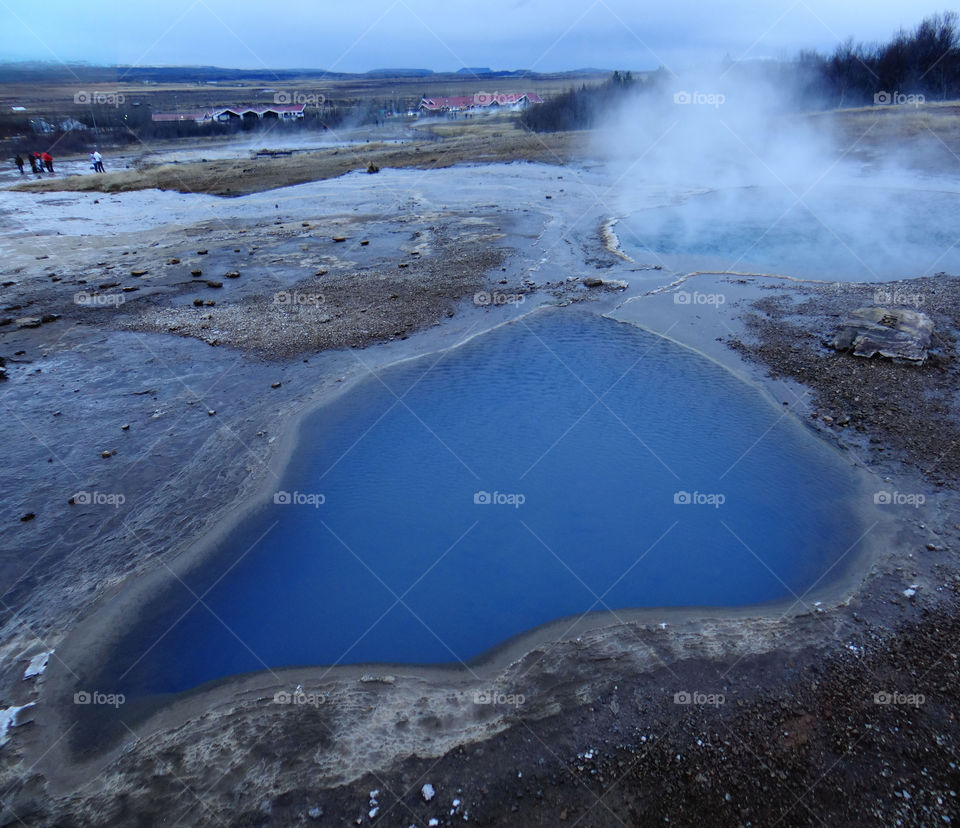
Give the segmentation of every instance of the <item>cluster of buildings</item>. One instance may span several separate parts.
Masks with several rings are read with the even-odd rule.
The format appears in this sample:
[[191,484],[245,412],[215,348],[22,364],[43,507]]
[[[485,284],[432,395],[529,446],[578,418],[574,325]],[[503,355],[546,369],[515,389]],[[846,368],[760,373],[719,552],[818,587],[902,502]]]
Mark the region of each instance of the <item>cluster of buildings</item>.
[[[154,122],[186,122],[200,124],[235,121],[275,119],[285,121],[302,120],[305,116],[305,104],[275,105],[265,106],[224,107],[194,111],[178,112],[156,112],[151,115]],[[480,92],[470,96],[436,97],[424,97],[417,108],[417,114],[455,113],[477,111],[494,111],[499,109],[522,110],[534,104],[542,103],[542,97],[532,93],[488,93]]]
[[305,104],[297,105],[284,105],[229,107],[186,112],[156,112],[151,115],[153,122],[188,122],[200,124],[222,122],[229,122],[235,120],[266,120],[273,119],[287,121],[302,120],[305,116]]
[[419,114],[451,113],[449,112],[489,111],[504,108],[517,110],[524,109],[533,104],[538,104],[543,102],[541,97],[532,93],[491,93],[479,92],[469,96],[439,97],[423,98],[418,108]]

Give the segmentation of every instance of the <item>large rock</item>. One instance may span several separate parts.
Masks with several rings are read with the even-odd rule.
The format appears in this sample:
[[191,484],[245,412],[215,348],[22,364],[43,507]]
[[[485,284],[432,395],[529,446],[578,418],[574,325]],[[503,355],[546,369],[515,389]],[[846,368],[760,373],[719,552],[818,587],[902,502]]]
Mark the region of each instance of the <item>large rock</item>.
[[838,350],[849,351],[855,355],[870,358],[878,355],[895,361],[922,364],[926,359],[934,328],[933,323],[924,313],[900,308],[892,309],[879,307],[857,309],[845,323],[833,342],[832,347]]

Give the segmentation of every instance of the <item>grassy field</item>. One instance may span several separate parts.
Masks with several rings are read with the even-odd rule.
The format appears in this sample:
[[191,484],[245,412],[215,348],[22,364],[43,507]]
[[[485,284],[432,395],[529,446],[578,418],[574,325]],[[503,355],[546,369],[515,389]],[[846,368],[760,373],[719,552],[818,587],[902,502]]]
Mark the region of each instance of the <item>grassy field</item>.
[[929,169],[956,172],[960,171],[960,102],[953,101],[919,106],[876,106],[811,113],[806,116],[817,129],[832,133],[841,147],[848,148],[851,154],[875,158],[886,155]]

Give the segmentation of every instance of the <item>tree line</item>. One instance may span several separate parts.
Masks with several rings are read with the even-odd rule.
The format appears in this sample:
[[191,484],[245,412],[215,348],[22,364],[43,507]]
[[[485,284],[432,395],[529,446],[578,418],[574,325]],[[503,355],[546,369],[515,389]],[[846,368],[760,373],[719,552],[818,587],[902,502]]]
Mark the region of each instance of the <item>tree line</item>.
[[621,100],[626,92],[647,86],[654,87],[654,81],[636,79],[631,72],[615,71],[608,80],[597,86],[582,85],[579,89],[571,89],[554,97],[543,103],[526,109],[521,116],[521,122],[526,128],[540,132],[580,129],[588,129],[597,125],[614,104]]
[[[960,20],[955,12],[949,11],[928,16],[913,31],[901,30],[887,42],[874,44],[856,43],[851,38],[840,44],[829,55],[807,49],[790,61],[767,61],[738,64],[728,60],[723,73],[735,78],[747,75],[763,78],[795,92],[791,104],[796,107],[826,109],[895,103],[908,96],[913,100],[942,101],[960,99]],[[667,93],[675,79],[671,73],[662,68],[639,78],[618,71],[601,86],[572,89],[523,114],[522,124],[536,132],[591,128],[597,125],[615,102],[622,99],[627,92]]]

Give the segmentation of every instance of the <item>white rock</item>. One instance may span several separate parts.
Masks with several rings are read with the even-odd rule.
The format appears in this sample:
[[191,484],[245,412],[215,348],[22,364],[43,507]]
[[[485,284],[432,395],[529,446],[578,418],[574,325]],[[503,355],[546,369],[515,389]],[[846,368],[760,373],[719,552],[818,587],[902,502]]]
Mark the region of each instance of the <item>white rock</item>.
[[24,674],[23,678],[27,679],[42,675],[48,664],[49,658],[54,653],[54,649],[52,651],[40,653],[34,656],[29,663]]
[[428,783],[423,785],[421,790],[421,794],[424,800],[428,802],[432,800],[436,793],[434,787]]
[[18,725],[17,719],[21,711],[34,706],[36,702],[31,702],[22,706],[13,706],[6,708],[0,710],[0,746],[5,745],[9,740],[9,729]]

